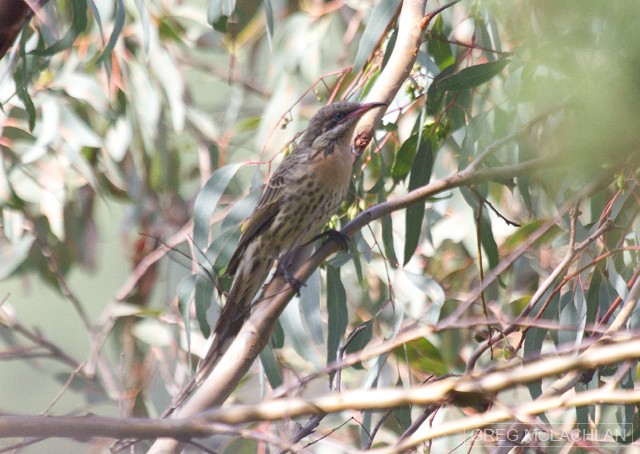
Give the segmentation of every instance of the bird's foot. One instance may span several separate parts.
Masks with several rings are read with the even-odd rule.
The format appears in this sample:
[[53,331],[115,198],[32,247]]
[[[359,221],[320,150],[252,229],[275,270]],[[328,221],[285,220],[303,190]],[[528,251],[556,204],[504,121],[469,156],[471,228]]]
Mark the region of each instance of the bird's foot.
[[348,252],[348,248],[351,238],[345,234],[340,231],[334,229],[330,229],[321,233],[315,237],[311,242],[315,241],[321,238],[326,237],[333,240],[338,243],[341,249]]
[[285,282],[291,286],[294,290],[296,296],[300,296],[300,290],[305,284],[296,278],[293,273],[290,272],[279,257],[277,260],[276,274],[282,275]]

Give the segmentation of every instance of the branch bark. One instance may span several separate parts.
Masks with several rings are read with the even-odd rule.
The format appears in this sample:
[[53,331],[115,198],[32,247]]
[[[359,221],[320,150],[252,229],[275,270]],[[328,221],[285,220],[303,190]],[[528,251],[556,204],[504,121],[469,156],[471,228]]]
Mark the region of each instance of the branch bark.
[[[333,393],[311,399],[275,399],[254,405],[241,405],[207,411],[195,416],[182,419],[164,419],[110,418],[92,415],[79,417],[61,416],[0,416],[0,438],[25,437],[88,437],[152,439],[161,436],[169,436],[184,440],[219,433],[224,429],[218,424],[236,424],[260,421],[282,420],[300,416],[354,410],[378,410],[413,405],[439,404],[451,399],[459,400],[476,395],[489,396],[528,382],[570,372],[594,368],[627,360],[640,359],[640,340],[626,332],[610,337],[606,343],[594,343],[576,357],[574,350],[562,355],[543,358],[520,367],[498,368],[490,372],[484,371],[457,377],[452,377],[418,386],[406,388],[385,388],[345,391],[340,394]],[[593,390],[570,396],[550,396],[515,407],[492,410],[484,414],[442,424],[405,441],[401,445],[373,452],[400,452],[428,440],[469,430],[527,415],[535,415],[552,409],[603,403],[640,403],[640,390],[614,390],[606,388]]]

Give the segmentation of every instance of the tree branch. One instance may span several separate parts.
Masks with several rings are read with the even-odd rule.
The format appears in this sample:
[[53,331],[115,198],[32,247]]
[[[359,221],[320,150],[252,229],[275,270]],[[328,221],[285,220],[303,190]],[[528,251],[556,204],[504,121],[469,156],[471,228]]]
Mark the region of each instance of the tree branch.
[[[275,399],[252,405],[240,405],[207,411],[189,418],[155,420],[132,418],[110,418],[91,415],[82,417],[0,416],[0,438],[33,436],[38,437],[90,437],[151,439],[159,437],[174,437],[182,440],[206,436],[224,431],[220,424],[237,424],[261,421],[283,420],[299,416],[353,410],[378,410],[413,405],[429,405],[454,399],[458,402],[476,395],[489,396],[525,383],[569,372],[590,369],[627,360],[640,359],[640,339],[628,333],[619,333],[604,343],[593,344],[576,357],[573,350],[562,355],[546,357],[516,368],[498,368],[490,372],[482,371],[458,377],[450,377],[423,385],[405,388],[383,388],[345,391],[339,394],[334,393],[310,399]],[[419,439],[411,437],[393,449],[402,450],[427,440],[485,426],[491,423],[512,419],[514,415],[533,415],[555,408],[585,405],[596,403],[640,403],[640,390],[628,391],[599,389],[568,397],[549,397],[508,409],[493,410],[485,414],[450,423],[443,424],[422,434]]]

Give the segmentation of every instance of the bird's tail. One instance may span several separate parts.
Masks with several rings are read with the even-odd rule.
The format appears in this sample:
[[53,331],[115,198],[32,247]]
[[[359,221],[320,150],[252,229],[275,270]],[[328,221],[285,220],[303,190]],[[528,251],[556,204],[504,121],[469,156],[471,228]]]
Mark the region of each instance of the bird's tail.
[[207,372],[217,361],[219,357],[226,349],[230,341],[237,335],[249,314],[253,300],[260,290],[269,273],[274,262],[273,258],[266,258],[254,257],[249,263],[241,265],[237,270],[225,304],[214,329],[214,337],[212,345],[201,362],[198,369],[206,376]]

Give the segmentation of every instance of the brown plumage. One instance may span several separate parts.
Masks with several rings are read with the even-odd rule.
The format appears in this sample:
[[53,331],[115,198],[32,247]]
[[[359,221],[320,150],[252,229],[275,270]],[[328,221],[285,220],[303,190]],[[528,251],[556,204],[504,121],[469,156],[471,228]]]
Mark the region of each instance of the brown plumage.
[[352,151],[352,137],[359,118],[370,109],[386,105],[382,103],[359,104],[348,102],[340,102],[323,107],[311,120],[298,145],[282,162],[269,181],[255,210],[248,219],[238,245],[228,265],[227,272],[234,280],[214,331],[216,338],[203,363],[207,364],[231,338],[237,334],[249,313],[252,301],[262,286],[276,259],[284,253],[307,243],[319,234],[332,215],[336,212],[347,193],[350,181],[355,155]]

